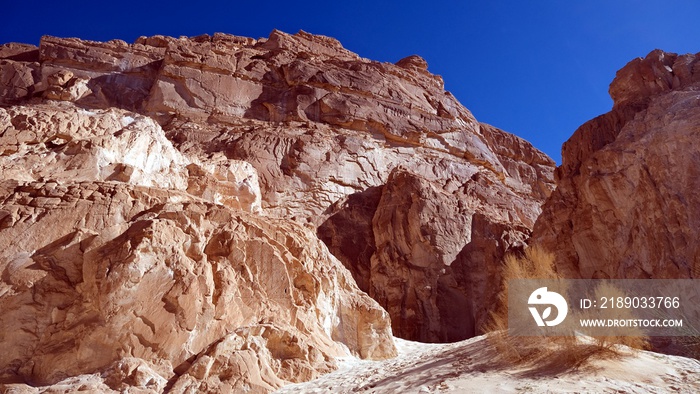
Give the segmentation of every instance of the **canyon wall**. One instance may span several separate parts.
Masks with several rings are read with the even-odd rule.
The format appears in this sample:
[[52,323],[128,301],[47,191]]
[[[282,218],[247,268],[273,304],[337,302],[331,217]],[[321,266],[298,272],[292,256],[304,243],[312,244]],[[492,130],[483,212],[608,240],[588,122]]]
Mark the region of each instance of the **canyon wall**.
[[131,386],[157,392],[248,390],[264,393],[291,381],[307,380],[334,369],[336,357],[388,358],[395,354],[392,335],[428,342],[455,341],[480,333],[500,284],[499,263],[506,252],[521,249],[553,188],[554,161],[522,139],[479,121],[445,89],[441,77],[429,73],[426,61],[413,54],[393,64],[367,60],[347,50],[335,39],[301,32],[292,35],[274,30],[268,38],[254,39],[223,34],[187,38],[141,37],[131,44],[121,41],[98,42],[44,36],[39,46],[8,44],[0,46],[0,286],[1,333],[0,382],[16,388],[23,384],[121,391]]
[[614,101],[613,110],[582,125],[562,147],[563,162],[556,172],[557,188],[544,206],[542,215],[538,219],[530,243],[540,244],[556,253],[558,268],[565,276],[589,278],[697,278],[700,273],[700,245],[696,242],[700,229],[700,155],[700,64],[698,55],[680,55],[654,50],[645,57],[633,60],[618,72],[610,87],[610,95]]

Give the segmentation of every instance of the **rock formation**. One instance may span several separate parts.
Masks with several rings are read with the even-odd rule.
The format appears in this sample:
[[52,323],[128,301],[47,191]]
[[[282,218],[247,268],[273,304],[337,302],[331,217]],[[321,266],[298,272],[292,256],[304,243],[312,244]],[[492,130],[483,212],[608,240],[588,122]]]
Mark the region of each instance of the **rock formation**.
[[[396,354],[390,334],[425,341],[453,341],[478,334],[500,283],[498,265],[505,252],[522,246],[553,187],[553,161],[521,139],[478,121],[444,87],[441,77],[429,74],[427,62],[414,54],[393,64],[370,61],[344,49],[336,39],[300,32],[292,36],[275,30],[266,40],[219,34],[188,38],[142,37],[132,44],[43,37],[39,47],[17,44],[0,45],[0,270],[1,382],[121,391],[128,387],[174,392],[237,390],[268,391],[289,381],[307,380],[333,368],[335,356],[352,354],[366,358],[385,358]],[[359,289],[373,296],[387,312]]]
[[557,188],[545,205],[541,216],[537,221],[531,243],[538,243],[555,252],[559,268],[566,276],[592,278],[698,278],[700,274],[700,246],[696,241],[700,233],[700,195],[696,192],[700,186],[699,128],[700,122],[700,55],[679,55],[655,50],[645,57],[633,60],[620,70],[610,86],[610,94],[614,101],[613,110],[582,125],[563,146],[563,162],[556,172]]
[[[146,367],[154,375],[135,384],[158,391],[169,385],[183,392],[187,389],[225,390],[252,387],[266,392],[288,381],[307,380],[333,367],[333,357],[349,352],[368,359],[393,355],[388,315],[356,287],[351,277],[307,228],[261,216],[254,168],[216,157],[200,167],[175,150],[156,123],[140,115],[112,109],[88,113],[69,104],[39,104],[2,110],[3,174],[0,225],[0,261],[4,262],[0,295],[2,346],[0,377],[5,381],[22,381],[36,385],[52,384],[69,377],[102,371],[105,384],[118,391],[125,382],[108,371]],[[244,176],[250,187],[239,187],[234,178]],[[224,345],[228,351],[220,355],[216,349]]]

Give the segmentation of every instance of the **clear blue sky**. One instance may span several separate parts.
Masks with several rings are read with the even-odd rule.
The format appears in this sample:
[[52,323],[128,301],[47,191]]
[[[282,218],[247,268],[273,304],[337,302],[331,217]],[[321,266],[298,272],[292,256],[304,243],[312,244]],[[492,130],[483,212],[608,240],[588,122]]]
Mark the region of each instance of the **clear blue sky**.
[[299,30],[336,37],[349,49],[367,58],[392,62],[411,54],[419,54],[429,62],[429,71],[443,76],[447,87],[478,119],[524,137],[559,162],[561,145],[581,123],[609,110],[612,104],[606,91],[617,70],[635,57],[644,56],[655,48],[678,53],[700,52],[700,2],[674,0],[634,1],[630,0],[490,1],[442,0],[424,1],[276,1],[172,1],[159,4],[147,0],[106,2],[82,1],[23,2],[10,0],[3,7],[4,18],[0,25],[0,42],[25,42],[37,44],[43,34],[98,40],[118,38],[131,42],[139,36],[161,34],[174,36],[221,32],[254,37],[266,37],[273,28],[293,33]]

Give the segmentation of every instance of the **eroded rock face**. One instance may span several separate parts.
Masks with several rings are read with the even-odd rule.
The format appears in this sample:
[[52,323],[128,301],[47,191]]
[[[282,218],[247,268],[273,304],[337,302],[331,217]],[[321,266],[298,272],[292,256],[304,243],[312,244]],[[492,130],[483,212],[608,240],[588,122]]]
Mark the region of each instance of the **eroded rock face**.
[[[269,212],[318,226],[319,236],[351,271],[362,289],[374,296],[391,314],[394,333],[408,339],[431,341],[460,340],[479,332],[488,312],[475,312],[471,304],[482,304],[482,299],[469,299],[463,307],[451,309],[437,306],[456,295],[463,299],[475,294],[493,298],[500,260],[511,247],[518,247],[539,214],[539,204],[551,193],[553,162],[526,142],[492,126],[481,124],[443,88],[441,79],[427,72],[427,62],[413,55],[393,65],[371,62],[346,51],[335,41],[302,33],[292,36],[275,31],[268,40],[252,44],[235,39],[212,38],[197,44],[168,44],[174,58],[164,60],[170,74],[156,82],[171,93],[150,97],[149,106],[159,120],[169,113],[187,114],[167,123],[168,136],[185,152],[203,149],[225,151],[228,157],[252,162],[260,174],[264,208]],[[371,221],[385,209],[401,212],[406,206],[389,204],[378,211],[376,205],[394,170],[401,166],[443,196],[431,211],[422,213],[444,237],[402,239],[402,234],[387,230],[385,220],[374,226]],[[513,237],[494,236],[498,251],[484,254],[485,260],[474,259],[473,268],[494,267],[490,279],[481,281],[477,290],[457,282],[449,267],[462,249],[472,242],[471,216],[484,213],[482,224],[511,223],[507,232]],[[209,91],[225,88],[237,92],[226,99],[237,101],[218,108],[201,90],[204,85]],[[377,242],[404,250],[422,250],[439,255],[382,255],[375,250]],[[219,50],[236,52],[236,67],[229,65],[227,76],[214,77],[224,66],[220,60],[211,59]],[[470,183],[478,184],[479,196],[471,201],[459,189]],[[423,288],[438,289],[438,280],[451,285],[440,298]],[[410,200],[413,189],[397,190],[393,198]],[[424,258],[435,260],[435,266],[414,268]],[[191,101],[180,100],[177,92],[190,91]],[[461,327],[448,328],[450,320],[460,321]],[[467,314],[468,325],[460,318],[446,315]],[[442,247],[452,249],[446,256],[440,255]],[[433,195],[417,197],[420,203]],[[422,225],[417,219],[406,226]],[[178,59],[187,51],[187,62]],[[207,125],[195,120],[207,117]],[[402,280],[403,285],[387,285]],[[379,263],[373,268],[373,255]]]
[[[194,200],[185,193],[113,183],[31,183],[19,185],[15,182],[7,188],[2,209],[2,242],[3,280],[0,301],[2,309],[2,376],[41,385],[55,383],[67,377],[96,372],[127,356],[149,361],[164,379],[173,379],[177,369],[185,370],[215,343],[249,326],[243,341],[254,341],[263,347],[249,350],[234,338],[228,353],[241,350],[272,364],[259,380],[242,369],[237,374],[221,371],[216,381],[223,385],[261,385],[268,391],[286,380],[307,379],[332,368],[332,357],[343,354],[342,342],[356,355],[371,358],[391,356],[393,351],[386,313],[355,287],[350,276],[314,237],[309,231],[292,224],[271,222],[261,217]],[[209,371],[199,372],[201,379],[210,379]],[[296,375],[295,368],[307,371]]]
[[[1,320],[7,327],[26,323],[2,365],[6,379],[25,380],[33,384],[79,384],[119,391],[128,386],[160,391],[270,390],[292,379],[308,379],[333,368],[333,357],[346,353],[375,359],[395,354],[390,331],[406,338],[429,341],[454,341],[477,334],[499,283],[498,266],[504,253],[522,244],[552,188],[553,162],[525,141],[478,121],[444,87],[441,78],[430,73],[425,59],[412,55],[394,64],[374,62],[347,51],[336,39],[301,32],[294,35],[274,31],[269,38],[256,40],[222,34],[189,38],[141,37],[133,44],[44,37],[39,48],[6,45],[0,48],[1,66],[12,70],[3,74],[0,116],[0,170],[14,183],[4,183],[0,234],[7,257],[0,304],[19,319]],[[376,297],[392,318],[355,286],[354,281],[328,250],[350,270],[362,289]],[[28,302],[42,293],[53,294],[39,302]]]
[[204,158],[204,162],[197,157],[188,158],[177,150],[167,138],[158,124],[146,116],[117,109],[101,110],[86,110],[67,103],[54,103],[26,106],[0,108],[0,167],[5,179],[32,181],[46,179],[80,181],[114,181],[137,185],[185,191],[211,201],[251,212],[258,212],[261,208],[261,197],[256,170],[248,163],[226,159],[222,154]]
[[[512,215],[527,202],[504,199],[488,178],[477,173],[470,179],[450,190],[404,168],[396,168],[384,186],[350,196],[318,230],[319,235],[335,254],[358,262],[350,267],[360,287],[385,306],[391,315],[394,332],[399,336],[431,342],[448,342],[470,337],[480,333],[489,316],[489,305],[495,302],[500,278],[500,263],[506,252],[522,247],[529,232],[528,226]],[[498,208],[496,201],[504,204]]]
[[306,380],[335,368],[334,357],[351,354],[364,358],[388,358],[395,352],[387,313],[357,288],[350,275],[308,228],[286,221],[262,216],[256,170],[248,163],[229,159],[219,153],[189,157],[174,148],[159,125],[147,116],[119,109],[85,110],[65,101],[0,108],[0,169],[4,177],[0,187],[0,303],[1,383],[25,382],[35,386],[51,385],[52,390],[87,388],[104,391],[138,388],[153,392],[238,391],[268,392],[288,382]]
[[[348,195],[385,182],[391,170],[400,163],[413,167],[440,165],[441,161],[468,168],[466,172],[487,171],[517,193],[526,195],[535,194],[538,201],[551,190],[552,161],[525,142],[495,128],[482,125],[444,88],[442,79],[427,72],[427,62],[414,54],[394,64],[370,61],[344,49],[336,39],[300,32],[294,35],[274,31],[268,39],[257,40],[223,34],[178,39],[160,36],[139,38],[133,45],[117,40],[104,43],[44,37],[39,48],[41,75],[34,88],[40,94],[65,97],[82,105],[94,107],[117,107],[145,114],[157,120],[181,150],[224,151],[228,157],[247,160],[254,164],[263,180],[263,205],[282,215],[316,217],[331,204]],[[81,84],[90,89],[89,93],[49,92],[52,85],[74,90]],[[521,178],[519,164],[534,170],[531,178]],[[417,151],[421,158],[405,163]],[[432,170],[419,168],[419,172],[430,175]],[[300,204],[301,196],[309,202]]]
[[698,129],[700,122],[700,66],[698,55],[677,55],[656,50],[644,58],[635,59],[618,72],[610,87],[610,93],[615,102],[612,111],[582,125],[564,146],[562,166],[557,170],[557,189],[547,202],[535,228],[531,243],[539,243],[556,252],[559,267],[566,275],[574,277],[645,278],[697,278],[700,271],[700,248],[696,241],[700,227],[700,202],[697,191],[699,186]]
[[38,48],[32,45],[11,43],[11,44],[0,45],[0,105],[11,104],[29,98],[35,91],[35,85],[38,81],[40,77],[40,69],[38,61]]

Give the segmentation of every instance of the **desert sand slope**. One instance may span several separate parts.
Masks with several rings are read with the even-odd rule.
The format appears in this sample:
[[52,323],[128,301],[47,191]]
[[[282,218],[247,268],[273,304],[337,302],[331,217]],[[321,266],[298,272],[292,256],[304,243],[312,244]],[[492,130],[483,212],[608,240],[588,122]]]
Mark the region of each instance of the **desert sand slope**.
[[623,355],[619,359],[594,360],[588,366],[573,370],[562,370],[561,364],[539,368],[512,368],[498,367],[493,364],[494,352],[484,335],[467,340],[450,344],[428,344],[395,339],[400,353],[397,358],[381,361],[364,361],[356,359],[346,359],[338,370],[309,382],[285,386],[276,393],[467,393],[481,392],[486,393],[700,393],[700,361],[682,357],[670,356],[644,351],[623,350]]

